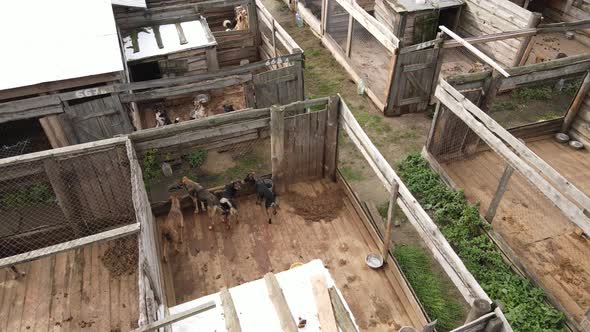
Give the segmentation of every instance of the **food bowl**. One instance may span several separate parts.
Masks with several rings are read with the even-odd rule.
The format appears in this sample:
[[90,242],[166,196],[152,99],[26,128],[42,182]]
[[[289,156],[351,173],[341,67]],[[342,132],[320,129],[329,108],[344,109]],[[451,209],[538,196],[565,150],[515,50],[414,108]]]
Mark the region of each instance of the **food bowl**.
[[568,135],[564,133],[558,133],[555,135],[555,139],[560,143],[565,143],[569,141],[570,139]]
[[573,140],[569,142],[569,146],[573,148],[574,149],[578,150],[584,148],[584,144],[582,142],[574,140]]
[[366,256],[365,261],[368,266],[374,269],[376,269],[382,267],[384,262],[383,257],[379,254],[373,253],[371,253]]

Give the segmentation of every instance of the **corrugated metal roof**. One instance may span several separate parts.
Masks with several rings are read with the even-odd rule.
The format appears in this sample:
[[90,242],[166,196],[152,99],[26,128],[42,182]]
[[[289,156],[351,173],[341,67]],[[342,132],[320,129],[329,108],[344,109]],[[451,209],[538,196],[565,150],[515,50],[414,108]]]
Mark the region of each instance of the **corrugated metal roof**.
[[64,80],[119,71],[123,70],[123,66],[118,38],[112,9],[111,0],[54,0],[48,1],[26,0],[0,1],[0,31],[2,31],[2,48],[0,58],[3,68],[0,81],[0,90],[21,87],[40,83]]

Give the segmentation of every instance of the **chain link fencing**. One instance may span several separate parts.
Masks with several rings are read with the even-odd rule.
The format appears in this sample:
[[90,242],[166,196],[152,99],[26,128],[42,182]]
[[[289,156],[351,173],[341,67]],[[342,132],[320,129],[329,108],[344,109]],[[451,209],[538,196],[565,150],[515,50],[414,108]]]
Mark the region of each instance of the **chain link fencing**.
[[134,208],[131,198],[131,188],[129,164],[124,144],[100,149],[93,149],[55,156],[50,155],[26,161],[9,161],[1,164],[0,193],[0,253],[2,258],[38,249],[98,233],[135,222]]

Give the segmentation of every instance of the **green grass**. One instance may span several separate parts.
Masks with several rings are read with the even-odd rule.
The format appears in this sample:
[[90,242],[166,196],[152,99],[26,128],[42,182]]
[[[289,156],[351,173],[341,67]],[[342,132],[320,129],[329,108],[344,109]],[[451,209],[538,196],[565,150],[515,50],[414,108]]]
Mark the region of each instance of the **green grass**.
[[397,245],[394,251],[394,254],[401,268],[430,318],[437,321],[437,330],[442,332],[451,330],[456,327],[461,325],[463,321],[463,313],[461,304],[448,293],[449,288],[444,283],[438,274],[432,270],[432,261],[422,248],[412,245]]
[[481,230],[491,227],[480,218],[478,205],[469,204],[466,200],[462,191],[454,191],[450,189],[442,182],[437,174],[430,169],[428,162],[418,155],[411,155],[399,165],[398,170],[403,181],[425,209],[429,211],[441,231],[470,271],[490,297],[501,301],[504,305],[504,312],[513,329],[518,332],[541,331],[564,331],[563,322],[564,318],[563,314],[545,302],[546,298],[543,290],[534,286],[527,280],[514,273],[503,260],[501,254],[492,241]]
[[513,90],[511,94],[512,98],[516,99],[520,103],[524,103],[528,101],[535,100],[550,100],[553,96],[553,91],[552,87],[548,86],[538,86],[540,87],[522,88]]
[[344,178],[349,181],[361,181],[365,179],[361,172],[349,166],[343,166],[339,168]]

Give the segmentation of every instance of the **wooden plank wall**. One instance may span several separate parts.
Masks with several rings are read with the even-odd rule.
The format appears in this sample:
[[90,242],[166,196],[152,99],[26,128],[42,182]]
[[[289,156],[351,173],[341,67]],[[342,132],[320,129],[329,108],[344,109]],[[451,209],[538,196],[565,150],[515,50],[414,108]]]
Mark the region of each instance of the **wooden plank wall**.
[[584,140],[586,145],[590,144],[590,93],[584,100],[572,125],[570,132],[574,134],[579,139]]
[[[529,11],[507,0],[496,0],[492,1],[484,0],[466,0],[461,15],[460,22],[458,28],[458,34],[465,36],[478,36],[522,29],[528,26],[533,14]],[[517,53],[521,47],[522,39],[507,39],[507,40],[491,42],[479,45],[479,48],[488,55],[492,57],[505,67],[511,67],[515,60]]]
[[324,147],[326,142],[327,120],[327,110],[317,112],[313,112],[285,118],[285,129],[283,173],[285,176],[285,183],[321,178],[323,177],[324,162],[325,158]]
[[385,26],[397,36],[399,32],[399,26],[401,18],[400,14],[395,11],[390,5],[390,2],[387,0],[376,0],[374,5],[375,11],[374,13],[377,20]]
[[132,197],[136,216],[136,220],[140,223],[141,227],[138,239],[139,257],[139,304],[140,310],[139,325],[142,326],[150,323],[160,318],[157,313],[158,305],[163,305],[165,316],[167,311],[162,270],[159,252],[160,245],[159,240],[159,235],[143,181],[141,168],[138,162],[134,147],[130,140],[126,141],[126,151],[130,164],[130,170]]
[[[553,0],[549,1],[544,1],[543,4],[544,8],[543,15],[552,20],[558,22],[570,22],[590,19],[590,0],[573,1],[559,0]],[[590,47],[590,29],[583,30],[579,30],[575,31],[576,35],[576,39],[585,45]],[[572,4],[568,9],[568,3]]]

